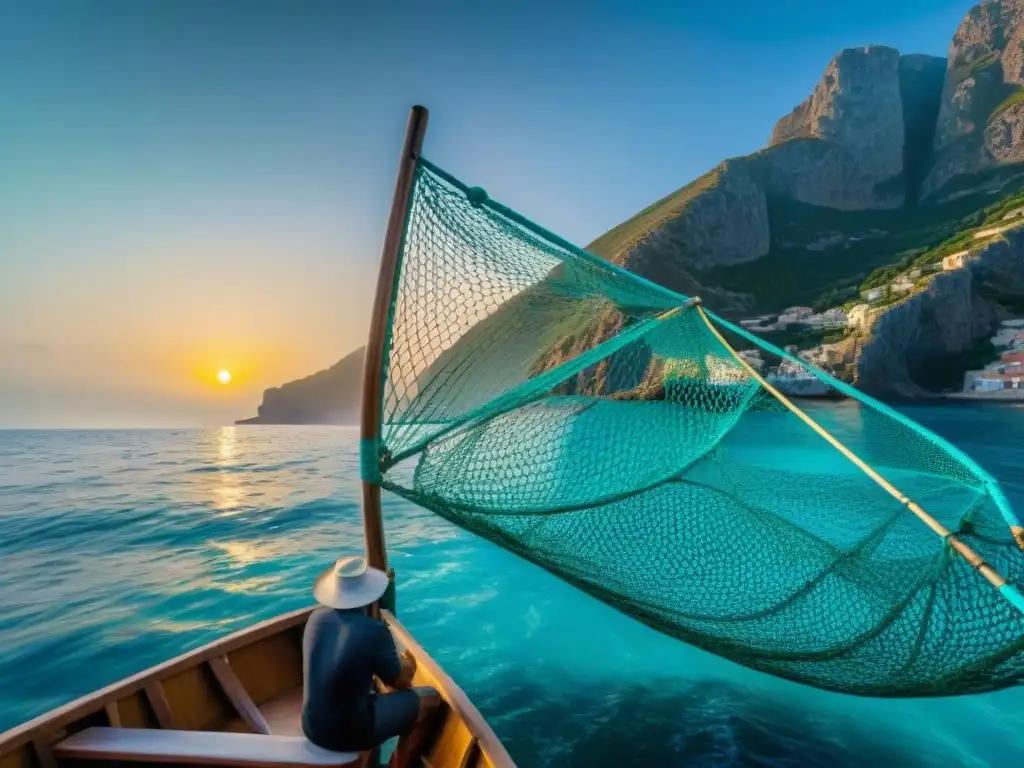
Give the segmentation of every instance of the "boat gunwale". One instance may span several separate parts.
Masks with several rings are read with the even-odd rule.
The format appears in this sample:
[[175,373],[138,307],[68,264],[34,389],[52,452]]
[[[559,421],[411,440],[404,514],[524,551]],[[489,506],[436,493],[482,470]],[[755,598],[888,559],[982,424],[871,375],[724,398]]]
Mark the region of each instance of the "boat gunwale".
[[[304,624],[316,606],[310,606],[279,615],[227,635],[91,692],[0,734],[0,758],[33,742],[48,744],[63,738],[62,729],[78,720],[101,711],[111,702],[139,692],[155,681],[161,681],[181,672]],[[418,667],[431,677],[454,715],[466,726],[493,768],[515,768],[515,764],[487,722],[462,690],[392,614],[382,610],[383,617],[399,640],[417,660]]]
[[423,648],[393,614],[386,610],[382,610],[381,615],[399,641],[417,659],[417,676],[423,671],[432,677],[444,699],[455,715],[469,730],[492,768],[517,768],[505,747],[467,695]]
[[116,700],[143,690],[148,684],[239,649],[303,624],[314,607],[307,607],[273,617],[210,642],[96,690],[0,734],[0,756],[33,740],[42,733],[57,731],[64,726],[103,708],[112,698]]

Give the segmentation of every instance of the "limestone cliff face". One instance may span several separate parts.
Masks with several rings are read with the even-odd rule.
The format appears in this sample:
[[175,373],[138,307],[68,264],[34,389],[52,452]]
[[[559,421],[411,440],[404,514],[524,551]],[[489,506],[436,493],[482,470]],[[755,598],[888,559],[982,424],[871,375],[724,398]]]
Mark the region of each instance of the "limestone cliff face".
[[776,146],[794,138],[818,138],[833,145],[839,155],[862,176],[881,182],[900,174],[903,167],[904,123],[900,81],[900,53],[883,45],[844,50],[831,61],[811,96],[777,124],[773,132],[770,146]]
[[957,353],[968,348],[974,339],[990,330],[990,321],[983,306],[977,305],[973,296],[971,273],[966,269],[940,274],[933,279],[927,290],[913,296],[879,316],[872,327],[869,338],[862,343],[855,384],[865,392],[881,396],[920,397],[928,392],[914,380],[914,369],[926,360]]
[[948,67],[934,143],[935,163],[925,183],[925,194],[935,194],[955,178],[978,173],[1003,164],[1022,162],[1024,154],[1020,139],[1024,132],[1024,108],[1012,98],[1024,89],[1024,0],[986,0],[968,13],[955,34],[949,49]]
[[365,348],[359,348],[329,368],[301,379],[266,390],[256,417],[237,421],[238,424],[359,424],[362,373]]
[[674,283],[673,274],[689,268],[699,268],[717,264],[735,264],[759,258],[767,254],[770,246],[769,218],[764,191],[746,171],[726,162],[721,166],[716,184],[693,200],[681,216],[667,220],[626,252],[621,259],[622,265],[667,285]]
[[[861,210],[871,208],[895,208],[902,204],[904,197],[903,184],[886,184],[895,174],[883,176],[867,172],[855,153],[838,143],[818,138],[798,138],[772,147],[756,154],[727,161],[727,165],[745,171],[768,196],[789,198],[806,204],[843,210]],[[896,148],[902,157],[902,139]]]
[[994,331],[1001,313],[998,297],[1024,297],[1024,232],[1008,232],[1005,240],[994,242],[978,250],[967,267],[937,275],[925,290],[911,297],[880,315],[873,324],[868,338],[862,341],[855,384],[864,391],[881,396],[919,397],[928,393],[928,383],[921,375],[922,369],[933,361],[943,361],[969,349],[976,340],[987,337]]
[[[775,127],[769,147],[754,154],[724,161],[717,169],[637,215],[588,246],[602,256],[685,293],[693,293],[700,287],[708,299],[708,287],[695,284],[690,271],[715,266],[740,264],[765,257],[772,242],[767,200],[778,196],[817,206],[846,210],[899,207],[905,201],[904,159],[909,129],[917,134],[933,126],[942,82],[933,75],[938,60],[931,57],[901,57],[897,50],[879,45],[841,51],[828,66],[813,94]],[[734,296],[728,304],[742,303],[742,298]]]

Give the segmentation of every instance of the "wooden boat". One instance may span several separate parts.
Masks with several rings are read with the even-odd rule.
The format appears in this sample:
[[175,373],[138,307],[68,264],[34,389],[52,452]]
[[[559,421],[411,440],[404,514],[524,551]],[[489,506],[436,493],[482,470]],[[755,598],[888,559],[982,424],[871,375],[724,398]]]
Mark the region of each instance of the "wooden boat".
[[[377,765],[379,753],[340,753],[319,749],[303,738],[300,722],[303,686],[301,636],[312,607],[265,621],[142,672],[55,710],[0,735],[0,768],[76,768],[115,763],[139,764],[212,765],[302,768]],[[515,768],[510,756],[472,703],[387,609],[375,606],[395,637],[417,659],[416,685],[429,685],[439,690],[443,703],[437,713],[417,727],[410,743],[415,745],[402,768]],[[417,161],[428,117],[424,107],[412,108],[384,245],[365,366],[361,438],[373,440],[379,437],[381,365],[389,299]],[[364,523],[369,564],[387,570],[378,485],[363,483]]]

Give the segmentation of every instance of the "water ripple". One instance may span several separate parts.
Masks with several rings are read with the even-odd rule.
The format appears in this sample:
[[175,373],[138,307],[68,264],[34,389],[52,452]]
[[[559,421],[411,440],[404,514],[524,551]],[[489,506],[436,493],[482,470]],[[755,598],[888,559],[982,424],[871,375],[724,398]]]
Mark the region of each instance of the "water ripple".
[[[313,577],[343,551],[362,548],[356,433],[338,428],[227,428],[217,430],[0,432],[0,730],[106,684],[267,617],[308,604]],[[536,568],[398,499],[386,500],[386,531],[391,562],[398,575],[398,612],[423,644],[470,694],[524,768],[616,766],[1015,766],[1024,747],[1024,696],[1016,691],[950,701],[872,701],[817,692],[749,671],[652,632]],[[1024,510],[1024,451],[1006,451],[1006,445],[1024,445],[1024,409],[1008,420],[1005,412],[925,409],[913,415],[962,445],[1002,480],[1016,505]]]

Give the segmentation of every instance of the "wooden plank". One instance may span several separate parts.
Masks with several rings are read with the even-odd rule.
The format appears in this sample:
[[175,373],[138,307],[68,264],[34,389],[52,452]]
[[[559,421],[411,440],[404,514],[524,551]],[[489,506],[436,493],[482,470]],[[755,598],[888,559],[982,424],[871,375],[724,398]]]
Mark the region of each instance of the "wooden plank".
[[122,728],[152,728],[156,725],[149,707],[146,703],[143,691],[139,691],[116,701]]
[[28,748],[23,746],[0,756],[0,768],[32,768]]
[[[304,624],[313,608],[308,607],[281,615],[244,629],[101,689],[35,718],[0,735],[0,755],[5,755],[30,742],[41,733],[57,730],[86,716],[104,710],[106,703],[113,700],[121,700],[126,704],[132,703],[131,712],[135,712],[134,696],[152,682],[164,679],[188,668],[278,634],[288,633]],[[130,712],[122,708],[122,720],[123,724],[141,725],[134,716],[129,718]]]
[[254,733],[271,735],[271,728],[256,705],[232,669],[226,656],[210,659],[207,663],[223,692],[227,696],[238,715],[251,727]]
[[471,742],[463,757],[462,761],[459,768],[477,768],[481,760],[481,752],[478,741],[474,738]]
[[[459,768],[464,765],[465,758],[476,740],[466,723],[450,711],[444,712],[444,720],[435,739],[427,755],[432,765],[438,768]],[[427,725],[423,723],[420,727]]]
[[234,709],[221,693],[220,686],[206,664],[201,664],[164,679],[161,683],[170,708],[175,714],[177,728],[183,730],[218,730],[235,716]]
[[267,702],[260,706],[261,713],[267,722],[271,731],[275,735],[290,736],[302,736],[301,713],[303,701],[303,690],[301,686],[291,691]]
[[[386,337],[399,265],[399,258],[405,231],[410,201],[413,193],[416,170],[428,121],[428,112],[423,106],[414,106],[410,112],[383,246],[364,362],[360,439],[361,445],[374,445],[379,441],[382,415],[383,367]],[[387,559],[382,520],[379,484],[362,481],[364,528],[368,561],[371,566],[387,571]]]
[[303,661],[301,647],[295,643],[289,633],[281,633],[233,651],[228,656],[232,669],[254,702],[259,706],[303,685]]
[[[8,768],[6,759],[34,740],[49,741],[52,734],[88,716],[101,716],[108,703],[116,702],[123,728],[148,727],[152,702],[148,707],[142,702],[146,687],[213,659],[227,655],[278,635],[283,635],[282,647],[290,646],[289,658],[294,655],[302,661],[295,638],[313,608],[304,608],[252,626],[97,691],[0,735],[0,760]],[[383,613],[397,639],[416,657],[418,665],[418,681],[436,688],[451,708],[454,715],[462,719],[480,744],[483,765],[489,768],[514,768],[515,764],[483,718],[466,696],[417,643],[399,622],[387,612]],[[249,681],[249,666],[256,675],[258,665],[267,659],[262,649],[256,654],[243,653],[237,658],[230,656],[234,671],[241,681]],[[290,690],[301,684],[301,665],[297,677]],[[261,700],[251,693],[257,704]]]
[[333,752],[316,747],[303,738],[288,738],[252,734],[144,729],[118,729],[95,727],[80,732],[56,745],[55,752],[60,758],[153,763],[247,766],[305,767],[338,768],[356,765],[361,756],[354,752]]
[[40,768],[57,768],[57,762],[53,752],[52,743],[40,740],[34,740],[32,743],[32,749],[37,762]]
[[177,722],[166,696],[163,687],[159,681],[155,681],[145,687],[145,695],[148,702],[153,710],[160,728],[171,730],[177,729]]
[[115,699],[105,705],[105,709],[109,725],[112,727],[122,727],[122,725],[118,703]]
[[437,690],[453,712],[448,716],[455,716],[465,725],[476,740],[486,762],[493,768],[515,768],[515,763],[486,721],[466,695],[416,641],[400,622],[388,611],[381,611],[382,618],[389,626],[394,636],[416,659],[417,665],[416,684],[429,685]]

